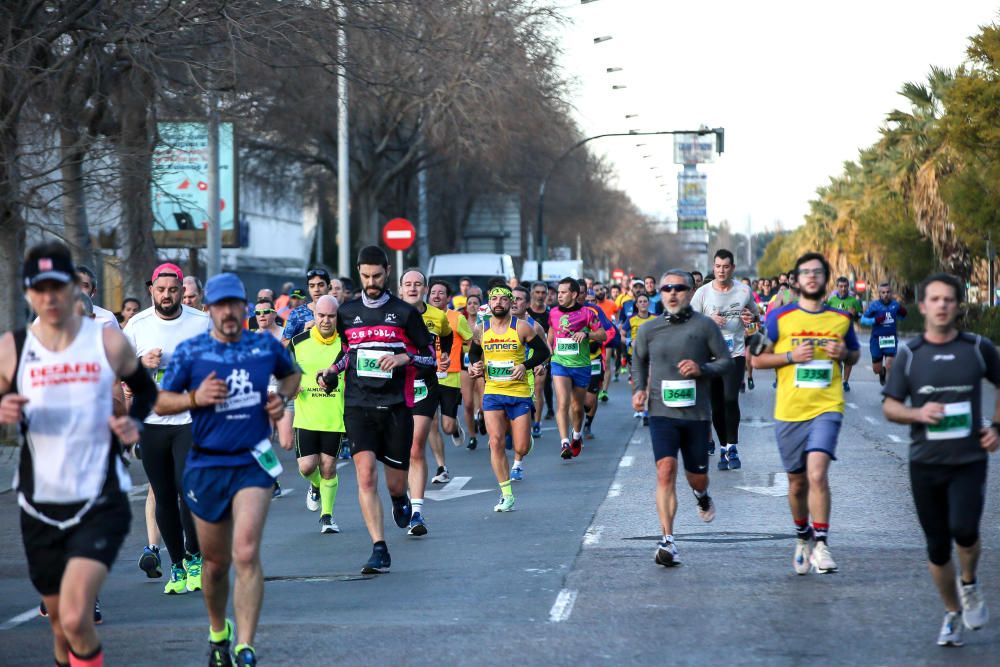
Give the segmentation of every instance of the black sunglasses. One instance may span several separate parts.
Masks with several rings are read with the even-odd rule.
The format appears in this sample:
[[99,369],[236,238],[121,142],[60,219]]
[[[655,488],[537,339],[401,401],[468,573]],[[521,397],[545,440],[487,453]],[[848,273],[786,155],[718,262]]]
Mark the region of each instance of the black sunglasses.
[[660,287],[660,291],[666,293],[675,292],[679,293],[688,291],[690,289],[688,285],[684,284],[665,284]]
[[313,269],[307,272],[307,280],[316,277],[320,277],[329,282],[329,275],[327,271],[322,269]]

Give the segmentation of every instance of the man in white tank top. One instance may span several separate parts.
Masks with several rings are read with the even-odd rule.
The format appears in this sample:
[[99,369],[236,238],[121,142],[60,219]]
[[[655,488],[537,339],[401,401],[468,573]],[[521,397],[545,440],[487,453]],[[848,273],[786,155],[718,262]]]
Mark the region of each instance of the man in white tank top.
[[[141,371],[134,352],[120,331],[76,315],[74,304],[79,284],[67,246],[49,241],[29,248],[23,270],[27,298],[39,319],[27,330],[4,334],[0,342],[0,424],[19,423],[24,440],[15,486],[21,511],[21,528],[32,583],[42,596],[53,632],[55,664],[88,667],[103,667],[103,653],[91,614],[99,590],[129,529],[131,516],[126,494],[131,484],[120,458],[120,442],[136,442],[144,418],[156,400],[156,388],[147,374]],[[129,416],[113,416],[112,389],[122,377],[134,394]]]

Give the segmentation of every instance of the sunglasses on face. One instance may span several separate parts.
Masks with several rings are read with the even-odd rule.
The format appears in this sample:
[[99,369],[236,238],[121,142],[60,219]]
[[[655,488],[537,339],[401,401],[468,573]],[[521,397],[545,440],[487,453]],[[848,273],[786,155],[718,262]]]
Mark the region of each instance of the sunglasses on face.
[[261,309],[259,310],[255,310],[255,315],[258,316],[262,316],[271,314],[275,312],[277,312],[273,309]]
[[666,284],[660,287],[660,291],[666,293],[682,293],[688,291],[689,289],[688,285],[684,284]]

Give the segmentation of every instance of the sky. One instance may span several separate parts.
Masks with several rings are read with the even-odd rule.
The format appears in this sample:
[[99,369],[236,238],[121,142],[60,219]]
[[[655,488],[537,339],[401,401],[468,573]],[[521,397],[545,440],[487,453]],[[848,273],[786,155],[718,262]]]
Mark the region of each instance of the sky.
[[[670,0],[592,0],[586,4],[561,0],[562,12],[568,21],[560,31],[564,71],[573,81],[571,98],[580,127],[587,136],[611,132],[697,129],[700,125],[725,128],[725,152],[715,163],[698,167],[707,175],[709,223],[728,220],[733,231],[791,229],[800,225],[817,188],[841,172],[843,162],[857,158],[858,150],[875,142],[886,113],[907,103],[897,92],[906,81],[924,81],[931,65],[955,69],[965,60],[969,37],[1000,16],[1000,1],[956,0],[944,4],[922,0],[842,0],[838,2],[705,0],[683,3]],[[658,219],[675,219],[677,174],[681,167],[673,163],[673,139],[669,136],[598,139],[589,146],[614,164],[617,183],[644,212]],[[612,39],[595,44],[593,39],[608,36]]]

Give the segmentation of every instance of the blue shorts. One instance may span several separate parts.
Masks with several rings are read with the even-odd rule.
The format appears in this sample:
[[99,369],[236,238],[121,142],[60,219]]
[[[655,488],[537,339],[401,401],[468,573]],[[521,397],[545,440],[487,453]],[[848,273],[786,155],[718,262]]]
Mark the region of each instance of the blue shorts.
[[182,482],[184,499],[191,512],[205,521],[212,523],[221,522],[229,516],[233,499],[240,490],[250,487],[272,488],[275,480],[254,460],[250,463],[232,467],[215,466],[209,467],[186,467]]
[[877,335],[872,335],[870,339],[870,351],[873,362],[878,362],[885,356],[892,357],[896,357],[896,346],[889,348],[880,348]]
[[574,387],[586,389],[590,385],[591,379],[591,368],[589,364],[584,367],[567,367],[553,361],[550,365],[552,377],[567,377],[571,379]]
[[531,398],[527,397],[515,397],[498,394],[492,394],[486,393],[483,397],[482,407],[483,411],[504,411],[507,417],[512,421],[531,412],[533,408],[533,402]]
[[800,473],[805,470],[807,455],[815,451],[826,453],[832,460],[836,460],[837,441],[843,420],[843,414],[838,412],[826,412],[810,420],[797,422],[775,421],[775,428],[780,457],[787,473]]

